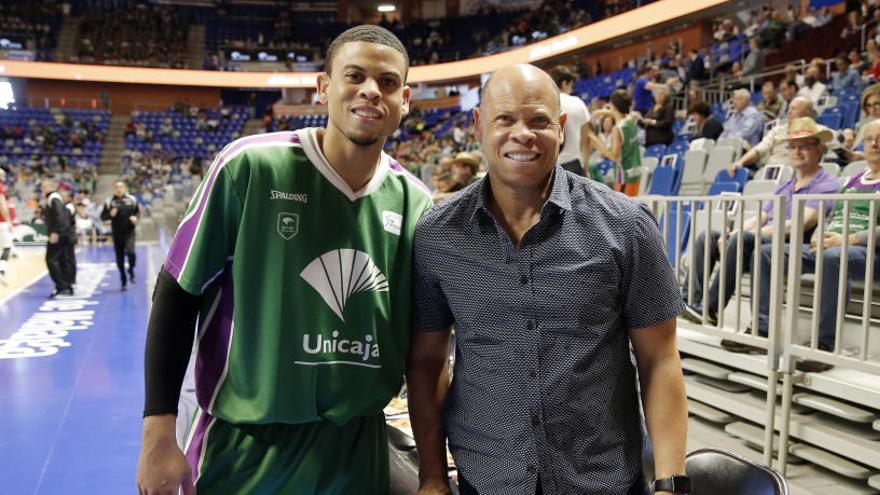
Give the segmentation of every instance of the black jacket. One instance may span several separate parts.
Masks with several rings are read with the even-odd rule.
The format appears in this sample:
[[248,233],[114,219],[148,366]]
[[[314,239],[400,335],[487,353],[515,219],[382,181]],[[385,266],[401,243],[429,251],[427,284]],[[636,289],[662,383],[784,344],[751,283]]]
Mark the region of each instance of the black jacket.
[[[134,196],[127,194],[121,197],[112,196],[105,203],[101,215],[101,220],[111,220],[112,233],[115,236],[127,235],[135,231],[135,225],[130,221],[129,217],[140,215],[139,206]],[[117,209],[117,214],[113,217],[110,216],[110,211],[113,207]]]
[[75,231],[71,221],[72,217],[59,192],[52,192],[46,197],[43,209],[43,216],[48,234],[56,233],[60,236],[65,237],[72,237]]

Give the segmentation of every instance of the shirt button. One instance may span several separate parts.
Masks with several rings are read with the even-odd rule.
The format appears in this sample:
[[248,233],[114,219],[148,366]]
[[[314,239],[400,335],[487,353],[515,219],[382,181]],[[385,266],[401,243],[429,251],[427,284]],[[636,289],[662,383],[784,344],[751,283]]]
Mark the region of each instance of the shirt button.
[[524,285],[528,284],[529,280],[528,276],[524,275],[522,276],[521,277],[520,282],[523,286]]
[[536,469],[534,465],[530,465],[527,467],[527,471],[531,474],[535,474],[536,473]]

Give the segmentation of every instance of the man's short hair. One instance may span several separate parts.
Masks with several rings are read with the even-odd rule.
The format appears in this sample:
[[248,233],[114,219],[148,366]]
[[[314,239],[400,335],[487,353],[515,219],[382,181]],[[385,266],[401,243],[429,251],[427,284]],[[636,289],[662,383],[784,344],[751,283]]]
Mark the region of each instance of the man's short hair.
[[688,115],[695,113],[700,115],[705,118],[708,118],[711,114],[711,109],[707,102],[702,101],[698,101],[693,103],[689,106],[687,111]]
[[577,76],[567,67],[562,65],[559,65],[550,70],[549,74],[556,84],[557,86],[561,88],[563,83],[568,82],[573,82],[577,80]]
[[408,72],[409,64],[409,58],[404,46],[398,38],[391,32],[386,29],[379,26],[369,25],[361,25],[349,29],[338,36],[332,41],[328,48],[325,59],[325,72],[331,75],[333,60],[337,52],[344,44],[352,42],[364,42],[380,44],[391,47],[400,53],[404,58],[406,71],[404,75],[404,80]]
[[747,90],[745,89],[738,89],[733,92],[733,97],[739,96],[743,96],[749,99],[750,101],[751,97],[751,93]]
[[613,92],[610,97],[610,101],[617,109],[617,110],[623,114],[629,113],[632,102],[632,99],[629,95],[626,90],[618,89]]

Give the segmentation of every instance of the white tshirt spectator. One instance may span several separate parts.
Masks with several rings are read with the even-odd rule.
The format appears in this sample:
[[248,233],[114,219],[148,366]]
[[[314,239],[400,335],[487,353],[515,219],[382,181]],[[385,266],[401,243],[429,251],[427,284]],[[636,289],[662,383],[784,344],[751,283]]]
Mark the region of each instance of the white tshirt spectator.
[[576,160],[580,160],[583,166],[583,157],[581,157],[581,127],[590,121],[590,113],[584,101],[577,97],[562,93],[560,94],[562,111],[567,115],[564,127],[564,142],[559,154],[558,163],[566,163]]
[[804,77],[804,83],[798,92],[798,96],[802,96],[810,99],[813,104],[817,103],[819,99],[828,94],[826,85],[819,80],[818,68],[811,66],[806,71]]

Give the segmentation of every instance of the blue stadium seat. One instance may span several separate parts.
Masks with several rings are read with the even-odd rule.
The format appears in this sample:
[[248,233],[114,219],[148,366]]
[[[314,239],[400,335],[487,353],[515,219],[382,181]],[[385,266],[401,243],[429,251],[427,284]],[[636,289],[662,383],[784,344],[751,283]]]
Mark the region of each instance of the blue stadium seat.
[[654,171],[648,193],[652,195],[662,195],[669,196],[677,194],[676,181],[678,173],[677,169],[672,167],[657,167]]

